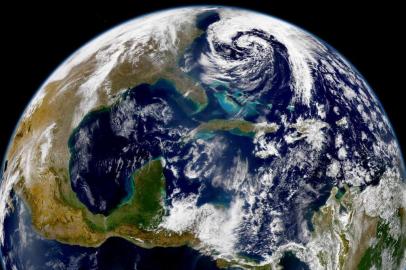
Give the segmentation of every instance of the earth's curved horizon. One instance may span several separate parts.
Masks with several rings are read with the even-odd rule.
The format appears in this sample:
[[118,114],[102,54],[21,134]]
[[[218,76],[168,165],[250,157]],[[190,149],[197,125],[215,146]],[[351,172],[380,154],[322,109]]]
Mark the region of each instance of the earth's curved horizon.
[[236,7],[198,5],[161,10],[132,19],[108,30],[78,49],[49,76],[29,103],[15,129],[3,162],[0,186],[0,256],[5,269],[110,269],[114,267],[129,269],[295,269],[403,269],[406,265],[406,176],[404,160],[395,133],[379,100],[363,77],[345,58],[319,38],[292,24],[266,14]]

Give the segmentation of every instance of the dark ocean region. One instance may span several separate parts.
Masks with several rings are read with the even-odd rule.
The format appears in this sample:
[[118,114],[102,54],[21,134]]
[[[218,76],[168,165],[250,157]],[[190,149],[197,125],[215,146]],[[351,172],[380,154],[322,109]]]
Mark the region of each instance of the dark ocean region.
[[196,20],[196,27],[204,31],[206,31],[209,26],[214,23],[220,20],[220,16],[218,12],[214,10],[210,11],[208,11],[200,13],[197,17]]
[[[176,177],[165,167],[163,173],[166,180],[166,194],[171,194],[175,188],[180,188],[182,195],[202,193],[197,204],[212,203],[218,205],[229,206],[235,194],[228,193],[220,187],[211,186],[211,177],[201,178],[202,182],[188,181],[183,173],[189,161],[183,159],[195,146],[192,141],[186,142],[175,132],[180,127],[191,131],[201,123],[215,119],[229,119],[225,109],[221,106],[212,91],[207,90],[210,105],[204,110],[195,114],[188,113],[194,108],[190,101],[182,97],[176,89],[169,81],[159,80],[155,85],[142,84],[126,91],[118,102],[110,107],[88,113],[73,132],[69,141],[69,148],[71,153],[70,166],[69,170],[72,188],[82,203],[92,212],[107,215],[119,206],[129,200],[137,188],[131,181],[131,175],[149,161],[160,156],[179,169],[180,175]],[[227,132],[219,130],[199,134],[200,138],[209,142],[214,139],[226,142],[227,146],[211,160],[203,153],[195,163],[193,168],[197,169],[207,162],[213,166],[221,163],[221,168],[216,173],[225,175],[229,173],[228,169],[233,167],[233,159],[224,157],[235,157],[237,153],[252,164],[252,168],[259,166],[256,162],[261,162],[252,156],[253,148],[251,132],[246,134],[237,129],[233,129]],[[165,122],[159,117],[144,114],[144,118],[139,116],[143,109],[152,105],[157,105],[160,109],[171,111],[172,115],[171,119]],[[124,127],[130,132],[124,136],[120,133]],[[176,161],[170,162],[175,158],[181,158]]]
[[[180,138],[175,134],[167,134],[171,130],[182,126],[190,129],[196,127],[197,123],[188,117],[188,113],[194,109],[194,104],[181,96],[171,83],[161,79],[155,85],[141,84],[125,92],[119,101],[111,107],[91,112],[87,114],[70,136],[69,145],[71,156],[69,167],[72,189],[91,212],[107,215],[121,203],[131,197],[134,189],[130,181],[131,175],[149,161],[165,154],[160,146],[161,141],[175,142]],[[173,117],[167,122],[155,116],[157,110],[171,110]],[[126,129],[127,134],[122,134],[122,129]],[[144,117],[140,115],[144,109]]]
[[[328,83],[324,78],[325,74],[321,62],[319,70],[314,70],[314,93],[311,107],[299,102],[293,103],[294,93],[291,83],[293,76],[289,61],[289,55],[286,47],[273,37],[257,29],[238,33],[226,44],[214,41],[210,45],[205,32],[195,39],[180,59],[179,65],[187,70],[189,75],[197,81],[201,81],[206,69],[199,60],[201,56],[213,54],[231,62],[250,56],[250,48],[238,46],[238,39],[246,35],[261,39],[273,48],[273,59],[256,74],[264,77],[255,89],[242,89],[238,86],[245,82],[233,74],[233,68],[227,71],[226,77],[232,79],[203,86],[208,97],[208,104],[201,114],[195,117],[201,121],[208,121],[214,115],[219,118],[226,119],[236,117],[256,123],[260,117],[265,118],[270,123],[280,124],[283,116],[287,122],[294,123],[300,118],[320,119],[317,105],[335,109],[326,110],[322,121],[329,124],[323,131],[325,140],[319,153],[309,158],[305,166],[295,166],[294,161],[286,174],[283,170],[287,164],[281,164],[273,179],[273,188],[268,192],[274,196],[265,203],[273,206],[274,210],[284,213],[283,223],[286,229],[276,246],[293,241],[304,243],[302,222],[305,221],[308,230],[313,231],[312,216],[325,204],[331,193],[333,187],[343,188],[344,175],[340,170],[335,177],[328,176],[325,171],[332,159],[340,160],[334,139],[338,133],[345,139],[347,148],[353,150],[347,152],[347,159],[356,162],[361,162],[362,166],[375,172],[368,183],[361,185],[361,190],[368,185],[377,185],[385,169],[390,165],[391,161],[382,156],[372,154],[373,141],[362,140],[361,133],[373,139],[377,135],[372,132],[353,103],[343,103],[341,97],[331,90],[337,87]],[[256,253],[269,243],[261,241],[267,238],[268,230],[260,230],[256,236],[251,236],[248,229],[241,228],[239,247],[242,255],[258,261],[264,259]],[[284,135],[296,130],[291,127],[285,127],[265,136],[269,139],[279,142],[278,151],[281,157],[293,155],[290,150],[303,143],[299,141],[288,144],[283,141]],[[246,141],[234,152],[248,158],[249,172],[255,175],[251,168],[258,168],[272,164],[277,168],[277,161],[273,156],[263,160],[258,160],[247,152],[252,142]],[[378,130],[385,142],[390,142],[394,135]],[[335,71],[340,79],[351,85],[350,81],[336,69]],[[264,215],[264,225],[272,221],[272,216]],[[209,133],[202,136],[208,140],[216,138]],[[286,199],[293,190],[299,191],[291,198]],[[357,93],[360,86],[352,85],[353,90]],[[335,55],[335,51],[330,48],[327,54]],[[344,126],[338,123],[344,120],[348,123]],[[371,93],[366,92],[368,99],[372,99]],[[307,151],[314,151],[309,146],[305,145]],[[243,80],[259,79],[254,76]],[[274,70],[272,74],[263,70]],[[226,134],[227,139],[231,138],[230,134]],[[364,109],[369,114],[369,108]],[[289,262],[289,256],[285,259]]]
[[294,253],[290,252],[286,252],[281,259],[279,264],[280,266],[284,270],[310,270],[309,266],[305,263],[298,259]]

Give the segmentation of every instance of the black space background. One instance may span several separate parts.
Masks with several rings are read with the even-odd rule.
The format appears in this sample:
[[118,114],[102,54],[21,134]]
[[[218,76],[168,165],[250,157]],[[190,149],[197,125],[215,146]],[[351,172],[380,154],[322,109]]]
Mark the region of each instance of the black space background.
[[405,33],[404,25],[406,15],[400,3],[395,5],[389,1],[371,1],[355,4],[351,1],[254,1],[181,1],[161,2],[148,0],[140,1],[119,1],[100,2],[50,1],[48,3],[39,3],[28,5],[21,1],[4,1],[0,7],[1,31],[1,72],[0,119],[1,123],[0,142],[0,157],[4,153],[15,126],[21,114],[35,92],[55,68],[73,52],[95,36],[120,23],[139,15],[160,9],[192,4],[220,4],[244,7],[273,15],[299,26],[323,39],[335,48],[353,64],[367,80],[378,96],[387,112],[402,146],[406,149],[405,106],[405,75],[404,53],[405,45],[403,41]]

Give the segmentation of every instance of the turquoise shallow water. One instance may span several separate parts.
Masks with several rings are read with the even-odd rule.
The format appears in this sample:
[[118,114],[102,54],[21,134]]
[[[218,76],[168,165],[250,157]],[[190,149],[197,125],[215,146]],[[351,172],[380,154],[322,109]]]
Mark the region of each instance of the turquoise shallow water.
[[237,114],[240,109],[240,106],[231,99],[229,98],[225,92],[218,92],[214,93],[214,95],[217,99],[222,109],[228,113],[228,114],[233,115]]

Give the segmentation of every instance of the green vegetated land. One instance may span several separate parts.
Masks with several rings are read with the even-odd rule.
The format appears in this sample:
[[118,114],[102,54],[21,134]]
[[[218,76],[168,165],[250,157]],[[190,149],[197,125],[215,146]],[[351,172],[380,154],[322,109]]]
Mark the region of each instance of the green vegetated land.
[[[391,258],[394,258],[394,266],[400,264],[402,259],[403,253],[406,248],[406,236],[401,234],[398,239],[395,239],[391,236],[390,231],[389,224],[383,220],[379,220],[377,227],[376,243],[372,246],[367,249],[364,254],[358,266],[358,270],[365,270],[370,269],[374,266],[380,269],[382,265],[382,255],[384,251],[389,253]],[[402,216],[404,213],[403,209],[399,209],[399,214],[401,222],[403,222]],[[402,223],[401,226],[405,226]]]

